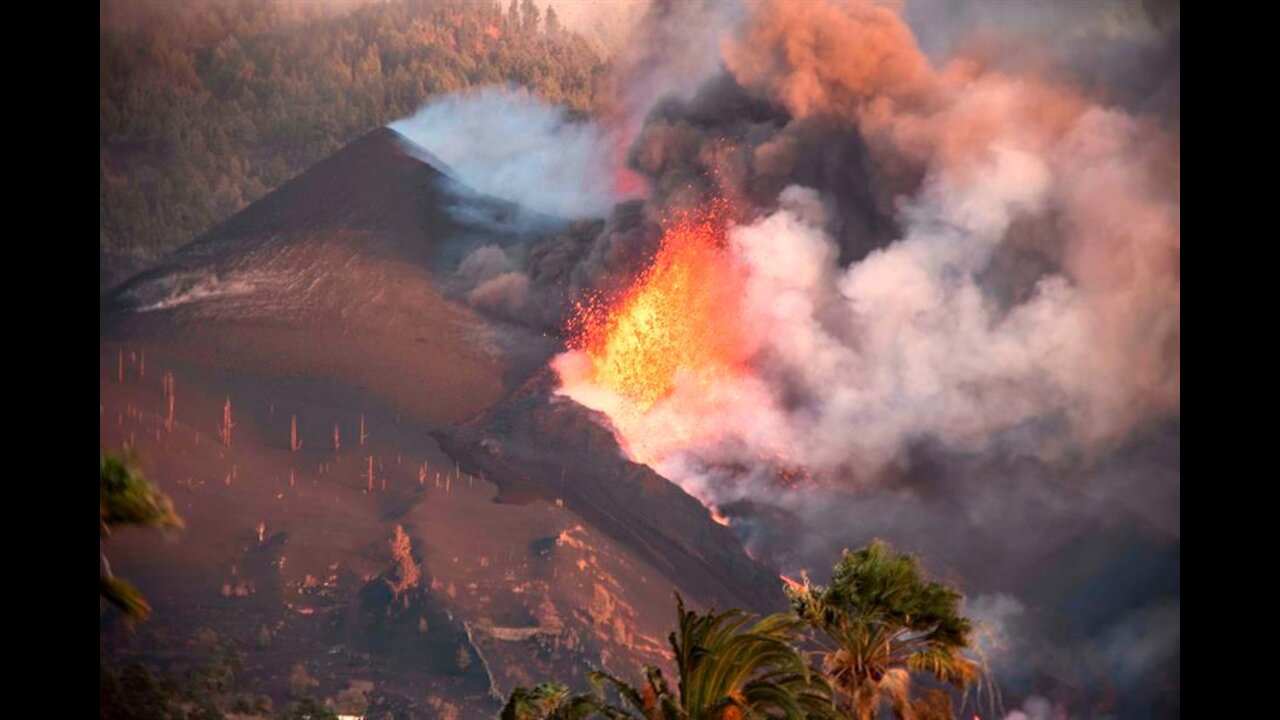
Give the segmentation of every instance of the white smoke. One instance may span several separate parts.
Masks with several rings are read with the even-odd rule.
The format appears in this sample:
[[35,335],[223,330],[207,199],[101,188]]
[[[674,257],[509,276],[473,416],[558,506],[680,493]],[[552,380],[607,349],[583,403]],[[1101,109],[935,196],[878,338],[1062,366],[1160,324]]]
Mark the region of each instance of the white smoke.
[[[493,91],[438,102],[396,128],[455,166],[459,179],[484,191],[560,215],[603,214],[619,194],[612,185],[626,137],[661,96],[696,94],[716,45],[735,91],[784,107],[791,121],[771,117],[750,127],[777,138],[742,156],[759,171],[785,141],[844,127],[866,143],[869,161],[909,176],[891,210],[896,241],[852,244],[877,251],[843,255],[833,232],[849,205],[823,173],[789,174],[795,184],[782,192],[776,209],[728,231],[727,266],[743,268],[742,305],[723,317],[742,319],[747,371],[706,381],[695,372],[676,375],[672,393],[645,411],[593,380],[589,357],[573,351],[554,360],[566,395],[611,417],[627,450],[714,508],[751,505],[726,514],[752,547],[792,572],[876,532],[987,581],[968,609],[992,628],[989,649],[1004,673],[1105,663],[1117,677],[1139,677],[1177,654],[1176,606],[1078,648],[1038,639],[1055,621],[1038,613],[1055,591],[1005,581],[1049,575],[1083,545],[1135,542],[1124,531],[1137,515],[1177,544],[1177,441],[1146,441],[1173,464],[1115,460],[1117,445],[1179,412],[1180,200],[1176,123],[1144,114],[1143,102],[1115,104],[1027,69],[1029,62],[985,63],[967,57],[935,68],[885,3],[793,3],[768,1],[727,44],[705,41],[742,19],[711,4],[674,5],[647,18],[638,48],[618,60],[624,78],[609,131],[573,121],[527,96]],[[460,268],[471,304],[499,317],[529,316],[530,275],[496,246],[478,249]],[[712,155],[719,118],[739,107],[710,95],[678,118],[636,141],[634,156],[654,155],[654,178],[665,171],[664,154]],[[779,470],[802,470],[817,480],[796,493],[779,484]],[[1033,697],[1013,717],[1047,717],[1054,708]],[[947,57],[964,32],[938,35],[934,57]],[[925,467],[940,456],[946,470]]]
[[474,190],[520,204],[528,209],[569,219],[602,216],[627,196],[618,188],[614,146],[617,141],[592,121],[572,119],[563,108],[544,102],[524,90],[491,87],[447,95],[424,106],[412,116],[389,126],[443,161],[458,180]]
[[[1149,411],[1176,403],[1176,388],[1157,378],[1151,348],[1136,348],[1144,339],[1119,336],[1113,328],[1177,321],[1176,290],[1142,273],[1120,273],[1104,284],[1091,277],[1088,263],[1077,277],[1045,275],[1028,298],[1006,309],[985,291],[980,277],[1017,218],[1040,215],[1050,206],[1068,213],[1078,233],[1104,232],[1107,223],[1125,223],[1124,231],[1072,239],[1079,254],[1104,241],[1113,255],[1136,257],[1176,236],[1176,208],[1148,202],[1116,141],[1133,133],[1126,116],[1102,113],[1081,118],[1079,132],[1066,135],[1060,151],[1038,154],[1010,145],[993,145],[982,160],[955,172],[940,166],[901,211],[906,231],[900,240],[843,269],[836,262],[837,246],[822,230],[820,197],[797,186],[784,191],[779,212],[729,232],[732,253],[748,268],[742,316],[755,343],[752,373],[714,387],[677,381],[675,393],[644,414],[628,413],[625,401],[570,373],[565,376],[565,393],[612,416],[635,453],[707,500],[698,468],[759,458],[780,458],[827,476],[846,468],[870,476],[896,460],[912,441],[930,437],[958,450],[981,452],[1009,431],[1026,431],[1035,439],[1025,450],[1050,458],[1067,443],[1084,447],[1120,436]],[[1099,206],[1128,213],[1113,216]]]

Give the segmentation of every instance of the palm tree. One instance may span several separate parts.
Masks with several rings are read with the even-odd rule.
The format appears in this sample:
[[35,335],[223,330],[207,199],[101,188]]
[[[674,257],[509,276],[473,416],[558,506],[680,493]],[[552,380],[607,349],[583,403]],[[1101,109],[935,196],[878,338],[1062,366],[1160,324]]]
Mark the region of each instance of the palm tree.
[[[718,614],[712,609],[705,616],[686,610],[682,598],[677,594],[679,626],[669,637],[679,677],[678,693],[673,693],[659,668],[645,667],[646,683],[639,690],[604,672],[589,673],[588,678],[598,690],[604,683],[614,688],[629,706],[647,720],[731,720],[782,717],[792,720],[833,715],[830,689],[822,676],[807,665],[804,656],[791,645],[801,624],[794,618],[782,613],[757,619],[735,608]],[[604,707],[600,713],[610,718],[634,718],[629,712],[615,707]]]
[[917,708],[911,698],[913,672],[961,689],[978,680],[979,666],[963,653],[970,644],[971,623],[958,611],[962,595],[950,586],[925,578],[917,557],[898,552],[882,540],[873,540],[867,547],[853,552],[846,549],[835,567],[830,587],[796,583],[786,589],[797,617],[810,625],[821,648],[823,669],[837,693],[840,707],[858,720],[874,720],[883,701],[889,701],[895,718],[911,720],[928,705],[930,715],[936,714],[936,694]]
[[[145,479],[132,456],[104,452],[100,457],[100,540],[112,537],[112,528],[124,525],[165,528],[181,528],[184,521],[174,512],[171,500]],[[150,615],[150,607],[135,587],[114,575],[105,553],[100,550],[100,596],[120,609],[128,620],[143,620]]]
[[514,690],[500,714],[500,720],[582,720],[596,714],[605,712],[605,705],[594,695],[584,694],[571,696],[566,686],[552,682],[545,682],[536,686],[531,690],[520,686]]

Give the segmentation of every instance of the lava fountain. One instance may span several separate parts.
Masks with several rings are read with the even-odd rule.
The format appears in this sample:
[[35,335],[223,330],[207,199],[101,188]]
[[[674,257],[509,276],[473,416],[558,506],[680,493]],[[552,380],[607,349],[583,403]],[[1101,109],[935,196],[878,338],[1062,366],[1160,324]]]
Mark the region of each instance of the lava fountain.
[[653,462],[652,445],[628,431],[670,397],[679,386],[704,390],[748,373],[746,365],[753,344],[744,329],[741,304],[747,271],[729,250],[725,235],[730,212],[727,202],[717,200],[698,210],[679,215],[666,225],[659,247],[650,265],[622,292],[612,297],[598,296],[577,305],[568,325],[570,351],[556,365],[567,385],[575,378],[586,382],[598,396],[586,404],[606,411],[614,422],[620,441],[636,461]]

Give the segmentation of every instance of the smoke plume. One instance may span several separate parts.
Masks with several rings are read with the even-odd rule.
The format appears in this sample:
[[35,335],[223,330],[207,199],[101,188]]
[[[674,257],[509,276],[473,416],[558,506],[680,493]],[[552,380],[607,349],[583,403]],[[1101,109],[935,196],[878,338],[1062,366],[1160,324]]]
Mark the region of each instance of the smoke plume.
[[[753,185],[781,164],[781,177],[800,175],[794,155],[779,161],[775,143],[804,144],[816,118],[865,141],[852,169],[866,195],[851,206],[873,208],[859,225],[895,228],[896,239],[842,244],[831,234],[832,214],[848,217],[846,188],[786,186],[764,216],[730,228],[728,254],[749,268],[741,314],[750,338],[750,371],[714,386],[677,382],[673,395],[642,413],[632,412],[628,399],[592,385],[590,363],[559,360],[567,394],[610,415],[634,452],[714,503],[698,467],[732,465],[745,458],[776,457],[825,477],[872,478],[885,469],[915,440],[934,437],[951,448],[977,452],[1017,432],[1027,441],[1023,450],[1048,459],[1068,450],[1090,452],[1122,439],[1138,424],[1177,412],[1179,397],[1179,201],[1176,185],[1176,149],[1160,127],[1030,76],[1010,76],[961,59],[937,68],[915,43],[912,32],[894,9],[869,3],[773,3],[760,3],[738,35],[724,44],[724,60],[735,84],[757,100],[786,110],[760,123],[728,102],[740,137],[776,130],[754,148],[745,170],[708,173],[702,159],[727,133],[676,138],[664,106],[657,107],[633,154],[669,202],[689,202],[664,181],[669,175],[702,177],[739,201],[753,202]],[[1038,255],[1042,266],[1018,279],[998,271],[1012,253]],[[683,125],[707,125],[689,120],[717,102],[700,98],[684,107]],[[898,189],[888,221],[890,199],[875,196],[874,186]],[[684,158],[695,158],[695,168],[672,168]]]
[[[738,305],[716,307],[715,322],[739,324],[729,334],[742,340],[737,373],[676,370],[669,395],[646,407],[604,380],[589,348],[563,354],[554,361],[566,395],[609,416],[626,449],[728,517],[756,554],[790,570],[809,568],[874,535],[886,536],[955,572],[967,589],[1015,598],[1026,613],[1010,614],[1002,681],[1025,689],[1054,688],[1053,706],[1151,716],[1177,707],[1178,418],[1180,411],[1180,205],[1176,70],[1137,82],[1124,61],[1102,67],[1070,57],[1077,47],[1096,48],[1096,32],[1037,57],[1008,60],[990,36],[927,53],[896,6],[866,2],[752,2],[719,44],[723,69],[694,90],[658,99],[637,132],[629,163],[649,179],[648,224],[723,197],[738,211],[725,229],[724,273],[742,272]],[[607,275],[573,264],[574,289],[619,290],[618,278],[636,278],[658,244],[651,234]],[[1169,33],[1142,39],[1137,66],[1178,45],[1176,24]],[[1107,592],[1080,597],[1100,576],[1114,579]],[[1032,697],[1022,712],[1037,716],[1049,701]],[[593,254],[599,237],[577,243],[580,258]]]
[[[502,113],[458,98],[416,122],[441,128],[414,138],[454,165],[459,178],[485,191],[582,221],[524,247],[480,247],[463,262],[454,279],[473,307],[544,332],[559,334],[584,306],[608,315],[668,306],[632,301],[666,276],[723,284],[733,292],[677,291],[675,297],[715,297],[685,311],[707,313],[662,339],[708,336],[715,353],[674,351],[680,358],[717,358],[716,372],[675,362],[659,399],[638,403],[588,342],[553,359],[564,394],[608,416],[624,448],[728,518],[754,554],[790,573],[827,567],[840,550],[879,535],[917,552],[972,594],[972,611],[994,629],[988,649],[1001,682],[1018,688],[1012,718],[1085,709],[1137,718],[1177,713],[1180,412],[1180,186],[1177,7],[1164,2],[1090,0],[1065,10],[1050,3],[883,3],[866,0],[754,0],[742,3],[653,3],[616,56],[613,95],[598,126],[574,124],[525,97],[516,109],[534,116],[535,143],[495,116],[515,114],[504,97]],[[689,273],[651,272],[653,263],[672,263],[664,238],[677,218],[719,202],[726,208],[718,259]],[[600,327],[627,327],[620,344],[641,343],[665,321],[660,313]],[[644,182],[615,182],[624,164]]]
[[452,94],[427,104],[418,113],[389,126],[442,160],[457,179],[474,190],[517,203],[532,210],[568,219],[602,216],[631,193],[619,178],[627,171],[612,161],[615,139],[591,121],[573,119],[561,108],[547,103],[522,90],[487,88],[478,91]]

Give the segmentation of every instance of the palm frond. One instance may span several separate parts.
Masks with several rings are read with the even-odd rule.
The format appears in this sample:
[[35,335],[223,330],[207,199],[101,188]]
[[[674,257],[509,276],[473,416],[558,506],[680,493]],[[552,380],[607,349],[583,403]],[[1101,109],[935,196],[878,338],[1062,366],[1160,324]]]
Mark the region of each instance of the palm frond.
[[100,597],[120,609],[126,618],[131,621],[147,620],[151,613],[151,608],[142,595],[134,586],[127,582],[118,578],[102,575],[100,579]]
[[183,528],[183,521],[174,510],[171,500],[146,480],[132,455],[103,452],[100,456],[100,525],[103,536],[109,533],[109,527],[117,525],[135,525],[148,527]]
[[786,588],[794,616],[809,626],[827,648],[822,665],[846,707],[874,707],[883,699],[890,700],[900,716],[912,714],[910,673],[920,672],[958,688],[966,688],[979,679],[978,664],[964,654],[969,650],[973,625],[959,611],[963,596],[950,585],[928,578],[917,556],[898,551],[878,538],[860,550],[843,552],[828,586],[805,584]]
[[803,717],[806,707],[830,706],[830,687],[812,672],[803,655],[792,645],[802,621],[785,613],[757,618],[739,610],[717,612],[713,609],[702,615],[686,610],[682,599],[677,595],[679,627],[671,635],[672,650],[680,675],[680,706],[690,718],[715,718],[731,709],[745,717],[768,716]]

